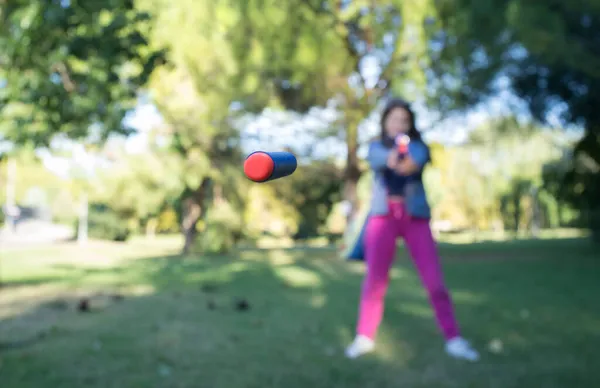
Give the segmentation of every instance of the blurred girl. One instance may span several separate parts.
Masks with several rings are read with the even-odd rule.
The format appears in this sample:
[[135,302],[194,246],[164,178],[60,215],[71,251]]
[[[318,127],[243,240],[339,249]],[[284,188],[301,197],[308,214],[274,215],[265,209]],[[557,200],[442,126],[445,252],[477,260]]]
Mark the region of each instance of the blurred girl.
[[[370,213],[364,241],[365,247],[366,275],[363,282],[355,341],[346,349],[346,357],[355,358],[373,350],[375,346],[374,339],[384,311],[384,297],[388,288],[389,274],[396,252],[397,237],[403,238],[433,307],[438,325],[446,341],[445,351],[451,356],[472,361],[477,361],[480,355],[461,337],[449,294],[445,286],[436,245],[429,226],[430,210],[421,178],[423,169],[430,160],[429,150],[415,126],[415,116],[406,102],[397,99],[389,102],[382,113],[380,138],[370,144],[367,158],[374,175],[374,181]],[[397,138],[405,140],[398,143]]]

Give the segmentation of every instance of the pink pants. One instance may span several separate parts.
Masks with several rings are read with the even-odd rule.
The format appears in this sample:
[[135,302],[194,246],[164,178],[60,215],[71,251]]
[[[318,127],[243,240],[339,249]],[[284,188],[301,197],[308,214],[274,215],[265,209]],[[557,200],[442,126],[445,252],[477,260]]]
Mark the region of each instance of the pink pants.
[[357,329],[357,333],[373,339],[383,316],[384,306],[384,298],[389,284],[389,274],[396,252],[396,241],[399,236],[403,238],[422,281],[427,290],[429,299],[434,311],[438,325],[446,339],[450,339],[459,335],[459,329],[456,321],[450,296],[445,286],[436,245],[429,226],[429,220],[413,218],[405,211],[405,206],[401,202],[390,202],[388,215],[371,217],[368,222],[365,239],[365,258],[367,266],[366,276],[363,282]]

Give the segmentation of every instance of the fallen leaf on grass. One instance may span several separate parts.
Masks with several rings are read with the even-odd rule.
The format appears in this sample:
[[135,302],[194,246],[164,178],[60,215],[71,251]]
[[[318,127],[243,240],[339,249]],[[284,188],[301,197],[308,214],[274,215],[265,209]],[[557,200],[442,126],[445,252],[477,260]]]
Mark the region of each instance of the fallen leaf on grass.
[[237,299],[235,302],[235,307],[237,311],[245,311],[250,309],[250,306],[248,301],[244,299]]
[[491,352],[497,354],[501,353],[503,350],[503,345],[502,341],[498,339],[494,339],[489,343],[488,348],[490,351]]

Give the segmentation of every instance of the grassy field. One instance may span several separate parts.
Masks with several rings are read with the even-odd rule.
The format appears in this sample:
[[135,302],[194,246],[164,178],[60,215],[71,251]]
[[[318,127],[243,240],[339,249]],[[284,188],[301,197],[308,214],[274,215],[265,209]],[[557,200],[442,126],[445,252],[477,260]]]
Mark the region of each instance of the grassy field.
[[[376,353],[355,361],[343,359],[343,348],[352,338],[363,264],[339,261],[334,250],[323,248],[245,250],[226,258],[177,257],[178,240],[135,241],[126,245],[92,244],[86,248],[68,246],[1,251],[0,275],[5,286],[0,290],[0,388],[50,387],[173,387],[214,388],[261,387],[307,388],[362,387],[500,387],[594,387],[600,380],[600,252],[584,239],[569,239],[441,245],[447,282],[452,291],[463,332],[482,352],[482,360],[475,365],[447,358],[425,296],[411,263],[400,251]],[[90,312],[79,312],[77,306],[82,298],[89,298]]]

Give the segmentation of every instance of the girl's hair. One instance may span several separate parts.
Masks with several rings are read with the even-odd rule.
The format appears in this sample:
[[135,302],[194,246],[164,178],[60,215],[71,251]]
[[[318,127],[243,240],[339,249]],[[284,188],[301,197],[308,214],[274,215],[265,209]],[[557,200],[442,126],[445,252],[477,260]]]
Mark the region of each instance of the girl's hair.
[[395,139],[391,139],[386,133],[385,128],[385,122],[388,116],[394,109],[399,108],[403,109],[409,114],[410,122],[410,128],[407,134],[411,140],[415,140],[422,141],[421,133],[417,130],[415,123],[415,117],[414,113],[410,107],[410,103],[398,98],[389,100],[382,113],[380,122],[381,130],[380,138],[384,146],[388,148],[393,147],[395,143]]

